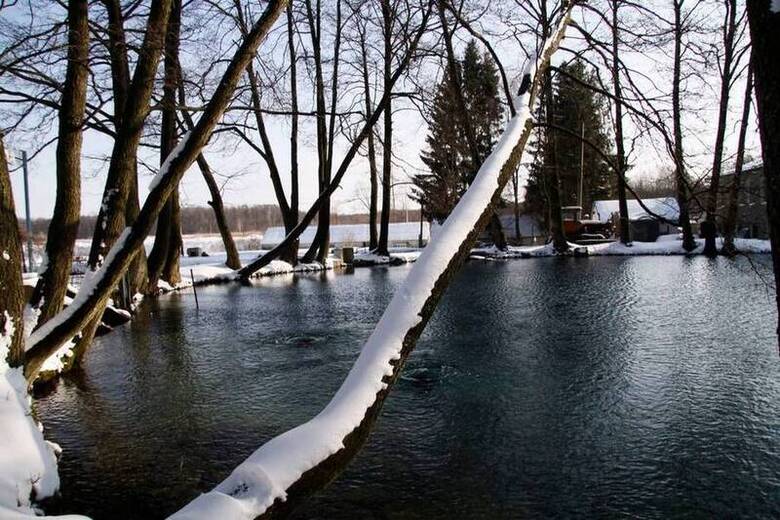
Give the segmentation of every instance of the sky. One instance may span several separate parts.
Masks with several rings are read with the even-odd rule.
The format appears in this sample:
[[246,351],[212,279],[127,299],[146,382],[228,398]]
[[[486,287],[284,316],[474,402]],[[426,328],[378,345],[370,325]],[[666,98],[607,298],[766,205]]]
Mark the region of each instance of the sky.
[[[226,205],[276,204],[275,198],[265,163],[251,148],[220,136],[207,147],[205,154],[223,185],[223,197]],[[394,150],[398,157],[393,174],[395,183],[408,181],[411,175],[425,170],[418,156],[425,145],[426,125],[422,117],[405,104],[394,115]],[[112,141],[100,133],[89,130],[85,132],[82,154],[82,214],[96,214],[100,204]],[[51,216],[56,195],[55,148],[53,143],[29,162],[30,210],[33,218],[47,218]],[[711,84],[695,101],[700,107],[700,112],[686,116],[687,146],[694,156],[693,160],[703,171],[711,161],[706,152],[714,139],[713,121],[717,97]],[[353,162],[340,188],[333,197],[332,211],[342,213],[366,212],[366,194],[368,190],[368,166],[365,158],[357,157]],[[299,153],[301,208],[305,209],[316,197],[316,151],[311,123],[303,123],[302,149]],[[266,123],[287,191],[289,194],[289,123],[286,117],[268,116]],[[632,177],[656,176],[667,162],[662,152],[644,142],[634,151]],[[186,206],[205,206],[210,196],[197,168],[190,168],[180,186],[182,204]],[[494,42],[501,60],[512,78],[521,69],[523,55],[510,40]],[[142,163],[139,173],[139,195],[144,198],[159,158],[154,150],[142,149],[140,156]],[[734,87],[731,119],[727,134],[727,150],[733,151],[743,90],[741,83]],[[25,210],[20,160],[12,163],[12,182],[18,215],[23,216]],[[626,59],[650,77],[662,77],[669,74],[644,56],[631,56]],[[394,188],[395,208],[416,207],[405,195],[411,187],[401,184]],[[23,148],[31,149],[32,144],[12,134],[7,137],[6,147],[16,156]],[[749,150],[757,156],[757,133],[753,123],[749,137]],[[337,143],[335,156],[337,165],[346,150],[346,141],[342,138]],[[438,81],[436,70],[423,74],[430,86]],[[302,110],[311,105],[310,96],[302,92]],[[461,33],[457,45],[459,50],[465,46],[466,35]],[[572,38],[566,45],[576,47],[576,38]],[[557,61],[564,59],[566,53],[558,53]],[[45,141],[51,134],[39,137],[39,141]],[[339,104],[348,104],[350,100],[342,99]],[[628,121],[629,132],[633,126]]]

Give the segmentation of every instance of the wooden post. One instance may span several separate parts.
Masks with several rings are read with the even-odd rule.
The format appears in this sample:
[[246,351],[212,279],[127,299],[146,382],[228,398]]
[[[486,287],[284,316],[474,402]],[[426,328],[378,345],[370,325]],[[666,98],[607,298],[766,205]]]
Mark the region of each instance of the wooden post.
[[194,270],[190,269],[191,278],[193,291],[194,293],[196,305],[196,310],[199,310],[199,305],[196,287],[194,277],[193,271]]

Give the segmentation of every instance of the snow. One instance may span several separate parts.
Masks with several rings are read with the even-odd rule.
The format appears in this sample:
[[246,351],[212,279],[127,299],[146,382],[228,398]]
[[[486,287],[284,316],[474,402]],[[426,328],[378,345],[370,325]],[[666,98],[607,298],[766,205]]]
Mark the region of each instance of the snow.
[[10,259],[10,256],[8,252],[5,250],[3,250],[2,253],[2,258],[7,261],[11,260]]
[[148,188],[150,192],[156,188],[169,171],[171,162],[181,154],[191,135],[191,131],[183,135],[178,143],[165,159],[158,172],[149,184]]
[[[682,246],[682,241],[680,235],[663,235],[655,242],[633,242],[631,246],[627,246],[618,241],[614,242],[584,246],[572,243],[568,243],[571,249],[586,250],[589,256],[641,256],[664,255],[693,255],[702,254],[704,246],[704,240],[696,239],[697,247],[691,252],[686,252]],[[493,247],[485,248],[476,248],[472,250],[471,257],[479,259],[501,259],[533,257],[548,257],[557,255],[552,244],[536,246],[511,246],[505,251],[501,251]],[[766,254],[771,253],[771,245],[769,240],[751,239],[735,239],[735,247],[741,252],[748,254]],[[718,249],[722,248],[723,238],[717,238],[716,243]]]
[[[222,239],[219,234],[196,234],[184,235],[182,236],[184,250],[195,247],[199,247],[208,254],[212,254],[224,252],[224,247]],[[257,232],[251,232],[247,233],[235,233],[233,236],[236,246],[239,251],[259,248],[263,235]],[[75,244],[74,251],[74,256],[79,257],[88,257],[91,246],[92,238],[88,239],[78,239]],[[144,241],[144,247],[148,255],[151,250],[155,239],[155,235],[148,235]]]
[[[520,108],[517,115],[508,121],[506,129],[491,154],[480,168],[474,180],[434,239],[423,251],[402,286],[398,289],[343,383],[327,406],[313,419],[268,441],[235,469],[231,475],[209,492],[201,495],[170,518],[179,520],[209,518],[251,519],[260,515],[277,499],[286,500],[286,490],[306,472],[343,448],[343,439],[359,425],[376,399],[377,393],[387,387],[382,378],[393,374],[393,362],[400,358],[404,339],[408,331],[421,322],[420,312],[456,252],[475,225],[497,189],[500,171],[531,121],[530,94],[526,92],[516,105]],[[568,21],[568,16],[561,23],[556,34],[562,34]]]
[[774,13],[780,13],[780,0],[772,0],[772,2],[770,6],[770,10]]
[[421,253],[420,249],[397,248],[389,249],[390,256],[378,255],[369,251],[367,247],[355,252],[354,259],[355,265],[369,266],[370,265],[380,265],[410,263],[417,261]]
[[[331,225],[329,234],[331,245],[345,246],[366,244],[370,241],[368,224],[343,224],[341,225]],[[390,243],[405,242],[417,242],[420,232],[420,222],[402,222],[390,223],[388,237]],[[263,247],[268,248],[278,245],[286,236],[285,227],[268,227],[263,237]],[[303,246],[309,246],[315,237],[317,226],[313,225],[307,227],[299,237],[299,243]],[[427,242],[431,236],[428,222],[423,222],[423,240]]]
[[[652,198],[642,199],[642,202],[654,213],[668,220],[676,222],[679,217],[679,207],[677,201],[674,197],[663,197],[661,198]],[[619,200],[600,200],[594,202],[593,205],[591,218],[605,223],[609,221],[613,214],[619,213]],[[627,202],[628,216],[631,221],[654,218],[645,211],[636,199],[630,199],[625,202]]]
[[[55,495],[59,487],[59,479],[57,471],[57,456],[61,449],[55,444],[45,441],[40,424],[32,418],[31,401],[21,368],[10,368],[6,361],[14,328],[13,320],[7,313],[5,330],[0,331],[0,426],[0,499],[0,518],[6,520],[27,519],[35,516],[37,512],[32,499],[38,500]],[[56,518],[73,520],[87,518],[80,516],[71,515]]]

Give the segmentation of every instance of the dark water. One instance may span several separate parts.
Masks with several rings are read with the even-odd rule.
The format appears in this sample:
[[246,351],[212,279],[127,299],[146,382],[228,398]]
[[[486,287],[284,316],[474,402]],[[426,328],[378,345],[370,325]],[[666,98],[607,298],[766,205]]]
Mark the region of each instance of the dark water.
[[[780,517],[780,367],[774,330],[776,315],[771,294],[746,261],[647,257],[641,258],[550,259],[468,264],[445,296],[386,406],[368,445],[344,474],[298,513],[299,518],[379,518],[670,517]],[[37,403],[49,437],[65,448],[60,465],[63,498],[55,511],[87,513],[97,519],[161,518],[219,481],[265,440],[315,415],[335,391],[391,295],[409,270],[404,268],[358,270],[354,273],[269,278],[252,287],[224,286],[200,290],[200,311],[196,313],[191,292],[147,302],[134,323],[98,341],[88,355],[83,373],[60,383],[56,391]]]

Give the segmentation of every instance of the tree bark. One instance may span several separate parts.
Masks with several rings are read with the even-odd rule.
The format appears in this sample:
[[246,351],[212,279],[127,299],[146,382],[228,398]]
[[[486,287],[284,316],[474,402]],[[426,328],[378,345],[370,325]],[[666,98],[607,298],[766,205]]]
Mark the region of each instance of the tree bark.
[[22,263],[23,255],[11,184],[4,145],[4,135],[0,129],[0,341],[8,341],[8,350],[6,359],[0,359],[0,363],[7,362],[10,367],[22,366],[24,357],[24,328],[23,323],[24,291],[22,279]]
[[[780,54],[780,12],[770,6],[770,0],[747,0],[747,8],[752,46],[752,58],[754,69],[755,93],[762,146],[763,169],[765,177],[767,208],[775,281],[777,307],[780,315],[780,69],[777,65],[777,58]],[[780,325],[778,325],[778,345],[780,350]]]
[[[124,18],[119,0],[102,0],[108,16],[108,48],[111,65],[114,110],[113,117],[115,131],[117,135],[122,124],[122,119],[130,86],[130,76],[124,27]],[[129,291],[131,295],[144,291],[147,284],[147,262],[145,249],[142,248],[133,260],[128,271]],[[135,164],[130,178],[128,197],[125,212],[125,225],[131,225],[136,218],[140,210],[138,183],[137,164]]]
[[724,241],[721,253],[727,256],[734,256],[737,252],[734,241],[736,231],[738,212],[739,197],[741,186],[741,177],[744,161],[745,143],[749,122],[750,112],[750,108],[753,86],[753,70],[752,59],[748,67],[742,114],[738,139],[737,149],[737,153],[732,181],[729,187],[729,197],[726,215],[723,226],[724,234]]
[[[213,130],[232,98],[238,81],[264,38],[286,6],[286,0],[271,0],[263,13],[235,53],[196,126],[186,137],[186,141],[158,175],[136,221],[124,232],[98,271],[91,280],[90,291],[79,292],[71,305],[30,337],[29,348],[25,354],[25,376],[29,382],[33,381],[43,362],[64,343],[85,327],[95,316],[99,317],[111,292],[128,267],[149,232],[165,202],[176,187],[184,173],[195,160],[209,139]],[[139,97],[130,98],[148,106],[148,96],[144,99]]]
[[46,268],[39,279],[31,299],[31,306],[40,308],[38,326],[47,321],[61,310],[72,268],[73,252],[79,224],[81,203],[80,158],[83,137],[82,132],[85,114],[87,82],[89,71],[89,37],[88,0],[70,0],[68,4],[68,42],[66,74],[59,114],[58,138],[56,152],[57,189],[54,211],[47,234],[46,251],[47,259]]
[[733,74],[733,62],[737,27],[736,23],[737,11],[736,0],[726,0],[725,3],[727,11],[725,23],[723,47],[724,55],[721,73],[721,82],[719,108],[713,158],[713,165],[706,203],[706,224],[704,228],[705,246],[703,252],[708,257],[717,257],[717,248],[716,244],[718,203],[721,171],[730,93]]
[[[158,289],[158,280],[162,279],[173,287],[181,281],[178,265],[178,256],[181,245],[180,224],[180,212],[177,187],[166,202],[165,206],[158,217],[154,243],[148,259],[148,294],[155,294]],[[180,81],[178,56],[179,50],[181,11],[181,0],[174,0],[168,23],[165,39],[163,95],[161,101],[162,111],[162,118],[160,142],[160,166],[164,164],[169,154],[175,149],[177,142],[176,113],[176,96]]]
[[[389,256],[389,225],[391,205],[392,173],[392,98],[388,97],[387,107],[384,112],[383,139],[382,195],[382,200],[379,235],[376,252],[379,255]],[[389,0],[380,0],[383,24],[384,53],[383,58],[383,83],[385,92],[390,92],[392,88],[391,79],[392,55],[392,17]]]
[[685,0],[673,0],[674,8],[674,49],[672,109],[674,142],[674,152],[676,192],[676,197],[679,208],[679,224],[682,228],[683,238],[683,248],[689,252],[696,248],[696,243],[693,236],[689,212],[689,195],[683,147],[683,137],[681,119],[681,94],[680,90],[681,78],[681,61],[683,29],[682,24],[682,5]]
[[612,70],[611,70],[614,94],[615,113],[616,172],[617,182],[617,192],[619,204],[619,227],[620,241],[624,244],[631,244],[629,216],[627,207],[626,184],[625,176],[626,172],[626,160],[624,144],[623,119],[622,93],[619,64],[619,21],[618,12],[620,0],[612,0]]
[[[369,165],[370,185],[369,216],[369,250],[374,251],[378,245],[378,233],[376,223],[378,208],[378,175],[376,157],[376,153],[373,130],[368,134],[367,141],[367,152]],[[369,78],[367,54],[365,28],[362,28],[360,36],[363,81],[365,104],[365,117],[367,122],[370,118],[373,109],[372,105]]]
[[[564,231],[560,190],[560,182],[556,157],[553,167],[549,168],[546,174],[550,232],[552,236],[553,247],[557,253],[566,253],[569,249],[568,242]],[[542,96],[545,107],[545,117],[548,124],[554,124],[553,114],[554,108],[554,87],[549,69],[546,69]],[[540,11],[542,34],[542,42],[546,41],[551,32],[550,20],[547,9],[547,0],[541,0],[540,5]],[[557,157],[557,140],[554,132],[552,136],[553,155]]]
[[[207,203],[212,207],[226,254],[226,261],[225,265],[230,268],[236,270],[240,269],[241,265],[238,251],[226,218],[222,196],[220,190],[209,165],[202,153],[200,153],[196,160],[212,199]],[[195,125],[190,114],[185,109],[181,113],[184,125],[188,132],[193,130]],[[178,85],[178,100],[180,105],[186,106],[186,100],[183,82],[180,81]],[[181,76],[181,68],[177,65],[179,78]]]
[[[290,229],[285,223],[285,233],[290,234],[298,222],[299,214],[299,176],[298,153],[298,97],[297,74],[297,54],[294,39],[295,35],[292,3],[287,5],[287,27],[288,47],[290,54],[290,70],[291,108],[292,112],[291,121],[290,152],[290,159],[291,163],[290,170],[291,176],[290,199]],[[298,262],[299,240],[294,240],[289,246],[287,252],[282,254],[283,259],[295,266]]]
[[[320,0],[316,0],[316,12],[312,7],[311,0],[306,0],[305,2],[312,43],[312,51],[315,68],[316,129],[317,137],[318,165],[318,188],[321,193],[326,187],[327,150],[328,146],[327,137],[325,91],[322,65],[321,46],[321,21]],[[303,261],[309,263],[323,256],[327,257],[329,246],[330,198],[322,203],[318,216],[317,230],[313,241],[309,249],[304,256]]]

